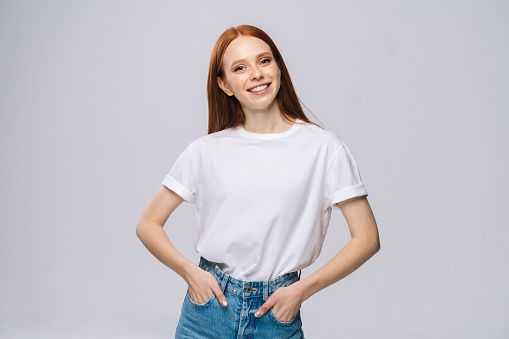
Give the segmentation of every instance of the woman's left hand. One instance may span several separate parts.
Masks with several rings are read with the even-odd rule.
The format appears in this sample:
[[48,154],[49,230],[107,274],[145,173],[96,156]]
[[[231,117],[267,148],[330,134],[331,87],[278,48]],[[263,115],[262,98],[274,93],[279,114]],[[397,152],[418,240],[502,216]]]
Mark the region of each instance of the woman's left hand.
[[255,317],[260,317],[272,308],[275,318],[282,322],[288,322],[292,321],[299,310],[301,305],[304,300],[301,288],[301,281],[298,281],[289,286],[278,288],[267,300],[255,313]]

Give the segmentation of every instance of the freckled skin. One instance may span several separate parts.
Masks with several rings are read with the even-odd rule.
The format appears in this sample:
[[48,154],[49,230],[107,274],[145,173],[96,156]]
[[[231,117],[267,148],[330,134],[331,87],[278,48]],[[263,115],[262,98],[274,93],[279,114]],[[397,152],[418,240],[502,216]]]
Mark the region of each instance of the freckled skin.
[[[279,108],[275,99],[279,90],[281,81],[280,70],[277,64],[274,60],[270,46],[260,39],[253,37],[240,36],[231,43],[226,50],[223,58],[224,72],[224,79],[218,78],[219,83],[224,92],[228,95],[234,95],[239,101],[243,109],[246,114],[258,112],[275,112],[279,113]],[[250,92],[248,90],[267,83],[270,84],[268,88],[258,93]]]

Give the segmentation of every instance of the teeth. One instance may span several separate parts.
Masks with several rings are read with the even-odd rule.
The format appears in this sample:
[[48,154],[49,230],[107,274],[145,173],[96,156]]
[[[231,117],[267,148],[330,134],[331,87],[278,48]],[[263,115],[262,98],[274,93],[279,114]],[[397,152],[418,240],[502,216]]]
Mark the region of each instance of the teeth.
[[254,88],[248,91],[253,92],[258,92],[263,90],[267,88],[269,86],[267,85],[261,85],[263,86],[259,86]]

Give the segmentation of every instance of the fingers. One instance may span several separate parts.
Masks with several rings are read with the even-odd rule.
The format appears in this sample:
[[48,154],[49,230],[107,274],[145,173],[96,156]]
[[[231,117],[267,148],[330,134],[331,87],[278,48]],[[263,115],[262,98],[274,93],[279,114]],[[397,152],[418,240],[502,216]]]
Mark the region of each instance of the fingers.
[[295,316],[299,310],[302,302],[293,294],[288,292],[290,291],[289,287],[281,287],[270,296],[267,300],[255,313],[255,317],[261,317],[272,308],[274,317],[277,319],[284,322],[290,321],[295,318]]
[[222,292],[220,287],[217,281],[213,275],[209,272],[210,275],[212,279],[210,287],[212,291],[216,296],[216,297],[220,303],[223,307],[227,307],[228,305],[226,298]]
[[216,285],[212,287],[211,287],[213,292],[220,303],[223,307],[227,307],[228,305],[228,303],[217,282],[216,281]]
[[216,279],[210,272],[206,271],[199,267],[188,280],[187,279],[189,292],[191,299],[197,303],[203,303],[210,299],[214,294],[219,302],[223,307],[227,307],[228,303]]
[[276,302],[276,299],[273,294],[272,296],[268,298],[266,302],[254,313],[255,317],[260,317],[266,313],[268,311],[274,306]]

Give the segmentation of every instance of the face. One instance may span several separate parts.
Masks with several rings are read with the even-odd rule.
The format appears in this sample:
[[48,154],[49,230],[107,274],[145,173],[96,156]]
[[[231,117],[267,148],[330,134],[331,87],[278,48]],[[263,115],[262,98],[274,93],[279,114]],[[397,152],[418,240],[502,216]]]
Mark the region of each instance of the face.
[[226,50],[223,59],[223,78],[218,77],[218,82],[223,91],[229,96],[234,95],[238,100],[244,110],[267,110],[277,106],[275,99],[280,87],[280,69],[275,61],[269,45],[259,38],[248,36],[240,36],[232,41]]

